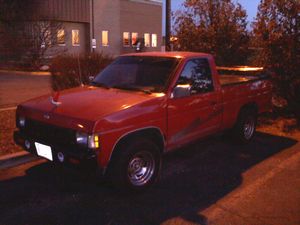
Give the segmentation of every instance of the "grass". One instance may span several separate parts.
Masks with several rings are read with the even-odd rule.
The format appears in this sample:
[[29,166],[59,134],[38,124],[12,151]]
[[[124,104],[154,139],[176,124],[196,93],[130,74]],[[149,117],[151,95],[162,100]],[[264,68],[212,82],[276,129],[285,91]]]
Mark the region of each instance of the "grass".
[[[267,133],[278,136],[282,136],[292,138],[300,141],[300,128],[297,124],[297,120],[292,116],[275,116],[271,114],[267,114],[259,118],[257,130],[261,132]],[[0,119],[1,123],[0,130],[0,156],[21,151],[22,151],[22,148],[16,145],[13,140],[13,133],[15,129],[15,110],[4,111],[0,112]]]
[[15,110],[7,110],[9,111],[4,111],[0,112],[0,119],[1,123],[0,130],[0,156],[12,153],[18,152],[22,150],[22,148],[16,145],[13,140],[13,133],[15,129]]

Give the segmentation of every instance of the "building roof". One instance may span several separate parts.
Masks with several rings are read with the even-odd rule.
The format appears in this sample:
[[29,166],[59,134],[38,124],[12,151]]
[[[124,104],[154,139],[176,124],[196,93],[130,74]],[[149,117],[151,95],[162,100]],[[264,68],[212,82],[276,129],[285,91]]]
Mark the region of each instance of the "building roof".
[[171,52],[151,52],[133,53],[126,54],[124,55],[133,56],[152,56],[169,57],[183,58],[190,57],[206,57],[211,56],[210,54],[198,52],[185,52],[173,51]]
[[161,0],[128,0],[130,1],[143,3],[152,4],[162,5],[163,1]]

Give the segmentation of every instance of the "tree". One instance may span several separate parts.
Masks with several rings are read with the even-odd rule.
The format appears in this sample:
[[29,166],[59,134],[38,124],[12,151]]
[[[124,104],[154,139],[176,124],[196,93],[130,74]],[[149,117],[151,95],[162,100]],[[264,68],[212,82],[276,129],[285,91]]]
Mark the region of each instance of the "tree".
[[275,80],[276,82],[277,92],[286,99],[291,107],[295,109],[299,114],[300,108],[300,39],[300,2],[297,0],[261,0],[256,18],[252,25],[253,31],[253,36],[252,45],[259,49],[253,60],[255,63],[272,68],[277,75]]
[[39,1],[33,0],[19,1],[21,0],[0,0],[0,55],[3,61],[9,61],[22,62],[22,64],[27,64],[34,67],[38,67],[46,54],[48,53],[57,42],[57,38],[56,34],[62,27],[62,23],[52,18],[44,18],[39,13],[38,7]]
[[249,39],[247,28],[247,14],[240,4],[236,4],[229,0],[186,0],[183,5],[185,9],[175,15],[175,35],[178,39],[176,48],[178,50],[208,52],[214,55],[218,64],[231,65],[243,64],[247,58],[247,50]]
[[25,29],[23,34],[26,38],[25,46],[22,48],[24,57],[28,59],[33,67],[39,67],[41,64],[44,58],[48,53],[52,55],[56,55],[65,49],[62,49],[52,48],[57,45],[57,35],[58,31],[62,29],[62,23],[57,21],[53,21],[43,20],[33,19],[35,20],[25,22],[24,25]]
[[0,43],[1,51],[1,55],[4,60],[18,60],[20,55],[22,55],[20,50],[21,46],[25,46],[25,40],[24,35],[22,38],[18,38],[21,36],[23,28],[24,27],[22,22],[25,21],[25,18],[30,18],[30,15],[27,13],[31,10],[28,9],[32,7],[32,1],[5,0],[0,0],[0,37],[1,45]]

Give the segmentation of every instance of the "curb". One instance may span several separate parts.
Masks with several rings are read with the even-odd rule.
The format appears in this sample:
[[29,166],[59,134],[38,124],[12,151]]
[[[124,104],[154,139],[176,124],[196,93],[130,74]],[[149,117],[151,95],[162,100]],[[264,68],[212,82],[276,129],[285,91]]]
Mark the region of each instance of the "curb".
[[0,70],[0,73],[10,73],[18,75],[28,75],[43,76],[50,76],[51,74],[50,72],[44,71],[25,71],[9,70]]
[[21,151],[21,152],[5,155],[0,157],[0,169],[6,169],[34,161],[39,160],[40,158],[29,153],[25,151]]

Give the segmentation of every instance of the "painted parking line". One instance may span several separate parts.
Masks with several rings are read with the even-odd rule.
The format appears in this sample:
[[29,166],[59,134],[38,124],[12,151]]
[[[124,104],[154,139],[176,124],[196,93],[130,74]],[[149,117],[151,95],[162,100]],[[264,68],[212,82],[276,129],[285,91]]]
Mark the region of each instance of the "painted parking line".
[[43,76],[50,76],[51,74],[50,72],[44,71],[24,71],[8,70],[0,70],[0,73],[7,73],[11,74],[24,75],[28,75]]
[[18,107],[15,106],[14,107],[0,108],[0,112],[7,111],[14,110]]
[[24,164],[39,160],[44,160],[41,158],[24,151],[21,152],[15,153],[7,155],[0,157],[0,170],[2,170],[18,166]]

